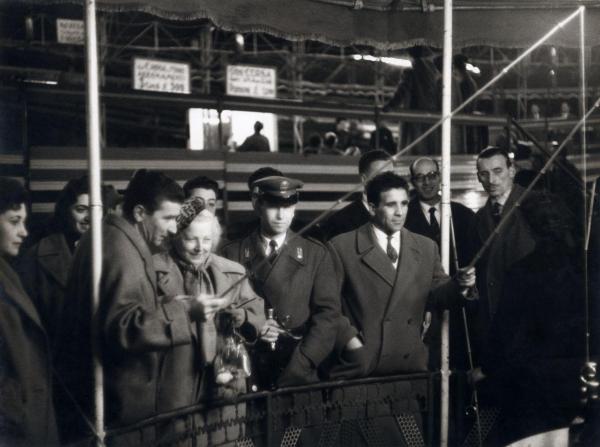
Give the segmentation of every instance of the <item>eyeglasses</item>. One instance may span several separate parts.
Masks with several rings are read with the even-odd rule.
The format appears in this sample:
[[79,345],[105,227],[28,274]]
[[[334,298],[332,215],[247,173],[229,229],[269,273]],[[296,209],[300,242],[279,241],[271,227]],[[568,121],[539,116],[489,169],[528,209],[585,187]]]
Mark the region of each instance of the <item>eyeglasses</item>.
[[438,179],[439,177],[439,172],[437,171],[431,171],[431,172],[424,174],[418,174],[413,176],[413,181],[418,183],[422,183],[426,178],[429,181],[434,181]]

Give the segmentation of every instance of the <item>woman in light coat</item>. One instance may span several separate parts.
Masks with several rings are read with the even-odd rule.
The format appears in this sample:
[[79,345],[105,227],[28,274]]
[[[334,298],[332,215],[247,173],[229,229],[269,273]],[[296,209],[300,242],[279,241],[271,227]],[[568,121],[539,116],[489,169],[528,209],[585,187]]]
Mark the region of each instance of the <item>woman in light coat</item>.
[[[161,406],[161,411],[167,411],[201,402],[209,403],[214,400],[232,396],[245,391],[245,376],[224,377],[215,365],[215,355],[222,346],[223,340],[216,332],[220,322],[229,321],[237,333],[253,342],[265,321],[263,300],[255,294],[247,279],[242,279],[246,270],[239,264],[216,255],[211,251],[219,244],[220,226],[215,216],[205,210],[196,215],[186,204],[178,223],[178,232],[168,253],[155,254],[153,258],[159,294],[172,299],[194,299],[204,301],[204,312],[203,321],[195,326],[195,343],[178,347],[171,351],[172,359],[165,359],[164,365],[171,365],[164,370],[164,375],[172,375],[173,379],[162,382],[172,384],[173,388],[163,388],[164,401],[170,404]],[[164,436],[180,437],[182,432],[188,432],[192,429],[245,416],[245,404],[234,404],[204,412],[193,417],[182,418]],[[210,430],[199,439],[202,444],[208,442],[218,444],[232,442],[243,436],[243,419],[222,429]]]

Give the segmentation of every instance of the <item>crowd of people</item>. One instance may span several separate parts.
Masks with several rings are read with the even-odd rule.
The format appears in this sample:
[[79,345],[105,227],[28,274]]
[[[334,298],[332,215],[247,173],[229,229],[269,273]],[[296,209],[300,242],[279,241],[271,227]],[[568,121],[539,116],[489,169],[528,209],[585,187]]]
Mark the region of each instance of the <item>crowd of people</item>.
[[[360,378],[427,371],[437,369],[441,312],[451,310],[452,368],[470,371],[473,382],[481,391],[481,402],[501,408],[498,429],[487,445],[505,445],[536,434],[540,446],[564,436],[577,411],[579,370],[583,360],[582,270],[576,219],[560,197],[542,189],[523,198],[523,188],[515,183],[515,166],[506,150],[490,146],[477,155],[477,177],[489,198],[478,212],[452,201],[451,272],[445,272],[440,261],[441,175],[437,160],[424,156],[410,163],[410,183],[394,171],[394,161],[386,151],[374,150],[362,154],[357,165],[364,192],[348,205],[332,214],[307,236],[295,232],[294,222],[303,183],[267,166],[249,176],[250,198],[257,220],[244,225],[245,235],[228,241],[216,215],[219,186],[207,176],[190,179],[183,187],[161,172],[137,170],[121,197],[105,186],[105,203],[111,197],[102,222],[103,258],[98,309],[93,310],[88,181],[86,177],[69,181],[57,200],[52,231],[19,253],[27,239],[28,193],[18,181],[0,177],[0,438],[2,445],[49,446],[75,442],[90,436],[90,421],[94,405],[93,346],[97,348],[104,376],[106,425],[114,429],[197,403],[234,398],[245,392],[316,383],[323,380]],[[142,441],[133,434],[127,445],[172,441],[189,425],[184,418],[155,425],[151,437]],[[462,311],[468,316],[470,349],[466,347]],[[485,245],[475,268],[467,267]]]

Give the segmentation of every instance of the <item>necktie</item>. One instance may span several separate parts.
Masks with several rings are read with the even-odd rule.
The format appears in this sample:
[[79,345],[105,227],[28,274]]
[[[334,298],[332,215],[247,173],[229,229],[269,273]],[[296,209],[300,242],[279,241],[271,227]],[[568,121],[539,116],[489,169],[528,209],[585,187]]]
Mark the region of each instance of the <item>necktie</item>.
[[387,246],[386,250],[387,254],[390,259],[394,264],[397,262],[398,258],[398,254],[395,248],[393,247],[392,242],[392,238],[391,234],[388,238]]
[[278,245],[276,241],[272,239],[272,240],[269,241],[269,245],[270,251],[268,257],[268,261],[272,264],[275,260],[278,254]]
[[500,221],[502,210],[502,206],[499,202],[495,202],[492,206],[492,215],[494,220],[496,224]]
[[434,207],[430,207],[429,210],[430,220],[430,224],[432,232],[435,236],[437,242],[438,241],[439,243],[440,236],[440,232],[441,232],[438,220],[436,218],[435,211],[436,213],[436,208]]

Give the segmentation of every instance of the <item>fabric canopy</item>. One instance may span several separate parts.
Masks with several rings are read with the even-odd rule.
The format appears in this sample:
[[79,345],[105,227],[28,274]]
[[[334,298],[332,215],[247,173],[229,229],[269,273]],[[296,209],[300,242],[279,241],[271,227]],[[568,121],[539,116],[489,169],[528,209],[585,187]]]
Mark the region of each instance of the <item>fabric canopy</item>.
[[[315,40],[341,46],[366,44],[381,49],[404,48],[415,45],[442,46],[443,32],[443,16],[442,1],[412,0],[166,0],[98,0],[98,9],[108,11],[142,11],[164,18],[178,20],[210,19],[216,26],[228,30],[242,32],[264,32],[291,40]],[[506,48],[524,48],[537,40],[553,26],[582,4],[587,7],[586,21],[588,30],[600,30],[600,8],[597,1],[576,1],[570,0],[552,1],[530,0],[508,1],[454,0],[454,47],[458,48],[474,45],[487,45]],[[579,45],[578,20],[576,19],[547,42],[559,46],[575,47]],[[0,3],[52,4],[65,3],[65,0],[0,0]],[[600,44],[600,33],[589,32],[585,43],[590,46]],[[83,4],[81,0],[69,2]]]

